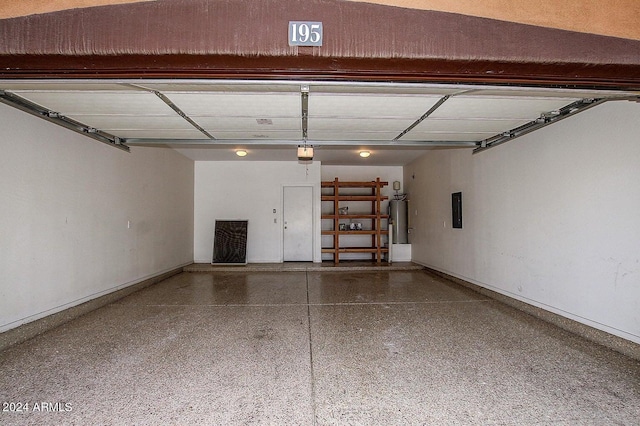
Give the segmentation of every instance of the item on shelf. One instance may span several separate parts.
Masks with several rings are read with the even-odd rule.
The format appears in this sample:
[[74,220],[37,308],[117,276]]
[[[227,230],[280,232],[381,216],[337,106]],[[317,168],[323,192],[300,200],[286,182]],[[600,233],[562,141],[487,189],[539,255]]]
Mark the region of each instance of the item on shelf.
[[347,215],[348,213],[348,206],[346,207],[340,207],[338,210],[338,214],[341,215]]
[[356,223],[350,223],[349,228],[351,230],[356,230]]
[[339,226],[339,231],[346,231],[347,229],[347,224],[343,223],[340,223]]

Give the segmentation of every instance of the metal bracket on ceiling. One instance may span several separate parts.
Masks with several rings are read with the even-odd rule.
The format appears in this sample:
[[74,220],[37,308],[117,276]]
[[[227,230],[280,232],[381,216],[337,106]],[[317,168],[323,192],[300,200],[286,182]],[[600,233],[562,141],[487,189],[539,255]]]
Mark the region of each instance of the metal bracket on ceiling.
[[186,114],[165,95],[158,91],[152,90],[151,92],[153,93],[164,102],[171,108],[181,117],[206,136],[211,139],[217,139],[209,133]]
[[310,89],[308,84],[302,84],[300,88],[301,94],[301,118],[302,134],[302,138],[305,143],[305,145],[308,138],[308,115],[309,109],[308,105],[309,99],[309,91]]
[[[126,143],[132,146],[138,145],[143,146],[182,145],[209,145],[214,146],[237,145],[285,146],[294,145],[300,145],[301,140],[263,139],[218,139],[214,141],[209,139],[157,139],[135,138],[127,138]],[[324,140],[312,141],[306,140],[308,146],[361,146],[361,145],[399,148],[400,147],[412,148],[423,147],[474,147],[478,144],[473,141],[440,141],[436,140],[414,141],[402,141],[392,144],[387,140],[361,140],[349,142],[342,140]]]
[[413,123],[399,134],[399,135],[394,138],[393,141],[397,141],[398,140],[418,125],[432,114],[445,102],[452,96],[450,95],[446,95],[438,100],[432,107]]
[[543,113],[536,119],[521,126],[499,134],[478,142],[477,147],[473,152],[473,154],[481,152],[532,132],[552,124],[586,110],[611,100],[604,98],[586,98],[574,102],[560,109]]
[[182,118],[188,122],[192,126],[210,139],[214,140],[217,139],[192,119],[185,113],[166,96],[162,92],[142,86],[143,85],[123,83],[124,86],[131,87],[143,91],[155,94],[161,100]]
[[67,117],[55,111],[50,110],[32,102],[13,93],[0,90],[0,102],[43,119],[106,144],[123,150],[129,152],[130,148],[119,138],[106,132],[99,130]]

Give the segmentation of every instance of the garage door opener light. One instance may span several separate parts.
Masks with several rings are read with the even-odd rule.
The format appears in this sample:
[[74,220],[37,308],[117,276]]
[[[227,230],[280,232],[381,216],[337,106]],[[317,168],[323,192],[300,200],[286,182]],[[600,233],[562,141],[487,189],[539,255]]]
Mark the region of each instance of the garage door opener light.
[[299,161],[312,161],[313,159],[313,146],[304,144],[306,145],[299,145],[297,149],[297,156]]

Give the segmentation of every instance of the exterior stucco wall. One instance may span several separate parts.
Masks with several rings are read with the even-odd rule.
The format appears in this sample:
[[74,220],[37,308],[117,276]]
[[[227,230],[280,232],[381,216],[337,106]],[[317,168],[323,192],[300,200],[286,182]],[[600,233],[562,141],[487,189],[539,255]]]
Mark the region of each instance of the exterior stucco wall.
[[[569,0],[561,2],[547,0],[525,3],[515,0],[488,0],[481,2],[473,0],[459,0],[454,2],[447,0],[346,0],[381,4],[399,7],[449,12],[553,28],[640,40],[640,10],[637,6],[637,0],[609,0],[604,9],[600,0]],[[132,3],[157,0],[62,0],[54,2],[46,0],[36,0],[28,2],[5,1],[0,4],[0,18],[23,16],[69,9],[114,4]]]

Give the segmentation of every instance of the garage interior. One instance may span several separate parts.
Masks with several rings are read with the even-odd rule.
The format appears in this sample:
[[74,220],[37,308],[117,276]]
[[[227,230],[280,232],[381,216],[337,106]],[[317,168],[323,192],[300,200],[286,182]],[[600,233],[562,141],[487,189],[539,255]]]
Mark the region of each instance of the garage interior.
[[[620,15],[640,19],[624,2],[596,19],[591,6],[568,1],[584,13],[530,22],[502,7],[479,12],[441,9],[440,3],[270,0],[262,3],[196,0],[93,3],[93,7],[60,6],[61,10],[20,11],[0,8],[0,91],[2,224],[0,304],[0,402],[70,403],[73,411],[1,413],[16,424],[71,423],[100,418],[103,423],[324,424],[633,424],[640,414],[640,226],[637,222],[640,145],[640,35],[629,25],[619,28]],[[322,181],[387,181],[382,194],[390,200],[400,192],[408,197],[409,244],[380,266],[366,256],[348,255],[336,266],[323,250],[332,231],[324,216]],[[286,188],[306,188],[312,196],[308,258],[291,260],[286,254]],[[248,219],[247,267],[210,267],[215,219]],[[321,47],[289,46],[286,38],[288,21],[322,21],[325,41]],[[462,193],[462,228],[453,228],[451,196]],[[297,148],[313,147],[313,161],[298,161]],[[593,32],[576,29],[584,18]],[[542,19],[548,10],[542,9],[530,17]]]

